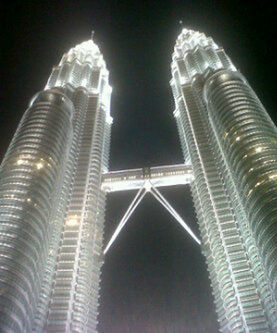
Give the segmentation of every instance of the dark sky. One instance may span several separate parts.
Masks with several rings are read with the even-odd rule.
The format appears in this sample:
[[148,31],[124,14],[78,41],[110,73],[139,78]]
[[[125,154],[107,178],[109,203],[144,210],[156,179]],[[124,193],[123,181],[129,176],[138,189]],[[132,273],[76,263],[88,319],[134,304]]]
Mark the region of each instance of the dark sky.
[[[182,20],[186,27],[202,31],[213,37],[216,42],[224,47],[236,66],[242,71],[264,104],[271,116],[276,120],[276,99],[274,95],[276,68],[276,61],[273,47],[276,33],[276,16],[269,2],[221,1],[88,1],[74,1],[6,1],[2,9],[4,20],[2,24],[2,76],[0,126],[1,134],[0,157],[4,154],[20,119],[31,97],[45,85],[53,65],[57,64],[63,53],[73,46],[89,38],[91,30],[95,30],[95,39],[103,52],[110,74],[110,78],[113,89],[111,114],[114,118],[111,149],[111,170],[179,163],[183,162],[173,114],[174,105],[169,85],[171,56],[174,44],[180,29],[177,21]],[[199,248],[185,233],[160,205],[149,196],[145,198],[106,257],[102,275],[99,323],[99,332],[126,333],[217,332],[218,330],[205,264]],[[161,190],[177,210],[198,234],[198,230],[188,186]],[[135,193],[109,194],[107,212],[105,244]]]

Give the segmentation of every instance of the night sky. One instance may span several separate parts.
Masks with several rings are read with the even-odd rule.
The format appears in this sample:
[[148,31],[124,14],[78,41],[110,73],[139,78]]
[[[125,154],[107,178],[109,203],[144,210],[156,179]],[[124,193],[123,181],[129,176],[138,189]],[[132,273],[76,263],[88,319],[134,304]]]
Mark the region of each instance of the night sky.
[[[18,123],[32,96],[44,86],[52,68],[71,47],[89,38],[91,30],[95,30],[95,40],[104,55],[110,74],[110,81],[113,88],[111,111],[114,121],[112,132],[110,170],[182,163],[182,155],[173,115],[174,105],[169,84],[171,55],[175,41],[180,31],[179,20],[183,21],[185,27],[205,32],[224,48],[235,64],[246,77],[276,123],[276,99],[274,95],[274,79],[276,75],[276,63],[274,46],[276,31],[276,19],[274,10],[268,2],[218,1],[79,1],[12,1],[3,6],[4,20],[2,24],[2,77],[0,122],[1,132],[0,155],[2,159]],[[218,328],[205,263],[199,247],[193,242],[160,204],[148,194],[124,229],[106,257],[102,274],[99,323],[99,333],[152,332],[162,333],[180,332],[217,332]],[[199,235],[188,186],[160,190]],[[105,244],[134,196],[134,192],[108,195]]]

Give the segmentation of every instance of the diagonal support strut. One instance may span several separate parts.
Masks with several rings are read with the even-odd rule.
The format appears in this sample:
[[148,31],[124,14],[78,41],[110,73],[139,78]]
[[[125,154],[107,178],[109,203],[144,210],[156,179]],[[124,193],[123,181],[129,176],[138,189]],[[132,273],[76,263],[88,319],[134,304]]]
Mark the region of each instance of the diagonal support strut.
[[104,251],[104,254],[106,254],[109,249],[116,239],[118,235],[132,214],[143,198],[147,192],[147,191],[145,188],[145,186],[142,186],[131,203],[126,212],[122,218],[119,224],[111,238]]
[[188,233],[200,246],[201,242],[191,229],[185,222],[182,218],[159,191],[151,182],[152,181],[147,180],[139,190],[123,216],[114,233],[113,234],[104,251],[104,254],[106,254],[125,225],[136,208],[142,200],[147,192],[149,192],[164,206],[177,221]]
[[195,235],[191,229],[185,222],[172,206],[169,203],[164,197],[158,190],[157,188],[152,185],[150,191],[155,198],[166,208],[179,223],[188,233],[200,246],[201,242],[197,236]]

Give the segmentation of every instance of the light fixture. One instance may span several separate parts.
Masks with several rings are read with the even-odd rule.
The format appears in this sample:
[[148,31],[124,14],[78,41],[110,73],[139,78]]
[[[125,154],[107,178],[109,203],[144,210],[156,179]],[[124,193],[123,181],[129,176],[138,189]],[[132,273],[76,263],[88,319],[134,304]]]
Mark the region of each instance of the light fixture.
[[78,222],[77,217],[72,217],[68,219],[66,223],[66,225],[70,226],[71,227],[78,225]]
[[37,163],[36,167],[37,165],[37,169],[39,169],[43,168],[43,163],[39,162],[40,163]]

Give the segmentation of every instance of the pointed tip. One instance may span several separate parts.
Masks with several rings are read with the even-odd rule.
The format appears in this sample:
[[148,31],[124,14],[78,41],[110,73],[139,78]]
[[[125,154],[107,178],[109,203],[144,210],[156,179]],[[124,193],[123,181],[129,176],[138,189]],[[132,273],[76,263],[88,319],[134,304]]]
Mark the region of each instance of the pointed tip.
[[93,29],[91,32],[91,40],[93,40],[95,32]]

